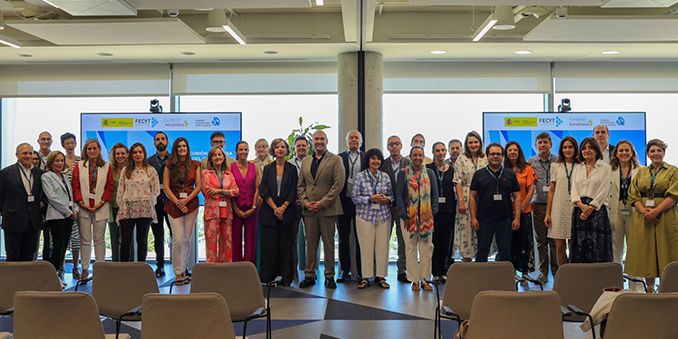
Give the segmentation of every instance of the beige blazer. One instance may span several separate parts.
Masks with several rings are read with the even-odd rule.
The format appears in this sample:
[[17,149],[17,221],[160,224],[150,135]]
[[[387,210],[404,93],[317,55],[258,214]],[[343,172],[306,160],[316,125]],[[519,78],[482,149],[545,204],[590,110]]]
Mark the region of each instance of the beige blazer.
[[311,173],[311,167],[313,156],[308,156],[303,160],[297,186],[298,199],[303,206],[308,202],[312,202],[319,201],[322,207],[319,211],[310,211],[303,209],[303,216],[334,216],[341,215],[343,211],[339,197],[344,185],[345,179],[345,172],[341,158],[328,151],[320,163],[315,180]]
[[[619,174],[620,168],[615,169],[617,170],[612,170],[611,174],[612,182],[610,192],[610,198],[608,199],[609,207],[609,219],[612,225],[611,225],[614,230],[616,222],[620,214],[621,205],[619,199],[620,185]],[[637,167],[631,170],[631,180],[635,177],[638,171],[639,167]]]

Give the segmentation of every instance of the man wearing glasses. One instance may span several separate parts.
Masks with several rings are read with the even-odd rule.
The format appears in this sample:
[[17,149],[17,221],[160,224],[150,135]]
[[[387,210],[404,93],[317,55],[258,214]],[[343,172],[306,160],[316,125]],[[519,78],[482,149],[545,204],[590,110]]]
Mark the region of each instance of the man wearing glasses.
[[488,166],[475,172],[470,187],[470,215],[473,229],[477,232],[478,244],[476,256],[476,262],[487,262],[492,240],[495,236],[499,252],[498,261],[511,261],[511,249],[512,231],[520,228],[520,202],[519,197],[520,187],[515,173],[509,169],[502,166],[504,149],[500,144],[492,143],[485,149],[488,156]]
[[[396,192],[396,185],[398,176],[402,174],[401,170],[409,166],[409,160],[401,155],[402,144],[401,140],[398,136],[394,135],[387,138],[387,146],[390,156],[382,162],[380,170],[388,174],[391,182],[393,192]],[[391,232],[395,227],[397,236],[398,248],[398,254],[397,265],[398,273],[397,277],[398,281],[408,283],[406,271],[406,256],[405,245],[402,232],[400,225],[402,221],[400,218],[400,212],[395,203],[391,209],[392,219]]]
[[[225,146],[226,148],[225,136],[223,132],[217,131],[211,134],[210,139],[211,148],[216,147],[221,147],[225,154],[226,152]],[[231,164],[235,161],[233,158],[227,156],[226,161],[226,168],[230,168]],[[201,161],[201,170],[206,169],[207,165],[207,157]]]

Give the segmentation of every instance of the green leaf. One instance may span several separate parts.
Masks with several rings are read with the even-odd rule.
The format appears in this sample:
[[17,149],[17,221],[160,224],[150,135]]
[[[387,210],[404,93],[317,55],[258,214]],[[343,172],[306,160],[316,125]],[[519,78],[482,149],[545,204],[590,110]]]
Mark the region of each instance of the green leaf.
[[298,122],[299,120],[299,125],[302,126],[303,122],[303,118],[300,116],[299,115]]
[[322,130],[326,129],[331,128],[330,126],[326,125],[316,125],[315,128],[317,130]]

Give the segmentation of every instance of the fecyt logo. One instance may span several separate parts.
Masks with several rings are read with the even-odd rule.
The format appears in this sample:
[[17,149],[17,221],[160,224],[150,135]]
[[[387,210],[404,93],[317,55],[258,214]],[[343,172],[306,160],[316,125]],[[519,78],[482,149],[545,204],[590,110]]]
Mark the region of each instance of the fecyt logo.
[[623,117],[619,116],[616,120],[615,122],[617,126],[624,126],[625,124],[625,119]]
[[558,117],[556,117],[556,127],[559,127],[564,121]]

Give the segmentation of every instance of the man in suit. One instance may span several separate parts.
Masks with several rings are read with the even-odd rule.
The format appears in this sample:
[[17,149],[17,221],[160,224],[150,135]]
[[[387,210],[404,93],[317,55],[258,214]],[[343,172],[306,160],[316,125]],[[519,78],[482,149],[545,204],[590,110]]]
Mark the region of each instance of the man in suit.
[[313,135],[313,144],[316,150],[314,155],[303,160],[301,172],[298,181],[298,198],[302,205],[307,242],[305,279],[299,283],[299,287],[304,288],[315,285],[316,279],[316,255],[320,238],[322,237],[325,259],[325,287],[333,289],[337,287],[334,278],[334,246],[335,224],[337,220],[337,216],[343,213],[339,196],[342,191],[345,180],[345,174],[342,164],[341,158],[327,150],[327,135],[322,131],[316,131]]
[[157,172],[160,185],[160,194],[157,198],[155,209],[157,217],[157,223],[152,223],[151,226],[154,238],[154,250],[156,254],[156,267],[155,274],[158,279],[165,275],[164,264],[165,266],[164,241],[165,239],[164,226],[165,221],[167,223],[171,238],[171,229],[167,213],[164,210],[164,205],[168,198],[164,192],[163,181],[164,168],[165,164],[170,158],[170,154],[167,148],[169,142],[166,132],[159,131],[154,134],[154,145],[156,149],[156,153],[148,158],[148,164],[152,166]]
[[609,136],[610,138],[609,130],[607,126],[602,124],[596,126],[593,131],[593,135],[597,142],[601,152],[603,155],[603,160],[608,164],[609,164],[613,154],[614,150],[614,146],[609,144]]
[[[392,187],[393,192],[395,195],[398,175],[402,175],[401,170],[409,166],[410,161],[401,155],[402,145],[401,139],[394,134],[387,139],[387,146],[390,156],[382,162],[380,170],[388,174]],[[397,236],[398,248],[398,257],[397,262],[398,276],[398,281],[403,282],[408,282],[406,270],[406,258],[405,243],[400,225],[401,221],[399,207],[394,203],[391,209],[392,221],[392,225],[391,232],[395,227]]]
[[359,150],[363,142],[361,133],[356,130],[351,130],[346,136],[346,142],[348,150],[339,154],[342,159],[346,178],[344,183],[344,187],[340,195],[343,214],[338,217],[337,227],[339,235],[339,255],[341,275],[337,281],[341,283],[351,279],[351,268],[353,260],[351,254],[350,241],[351,233],[353,233],[355,246],[355,257],[356,271],[353,272],[359,280],[362,275],[360,257],[360,250],[355,227],[355,218],[356,214],[355,207],[351,196],[352,192],[353,180],[363,168],[362,168],[364,153]]
[[33,148],[29,143],[21,143],[16,149],[17,163],[0,170],[0,213],[2,217],[2,227],[4,234],[7,261],[32,261],[37,250],[39,232],[42,226],[42,219],[41,204],[47,204],[43,192],[41,182],[42,169],[33,167],[31,159]]

